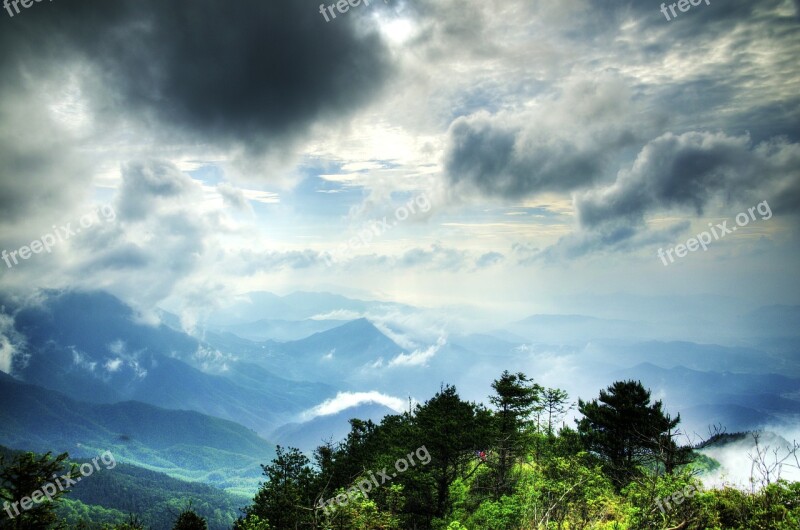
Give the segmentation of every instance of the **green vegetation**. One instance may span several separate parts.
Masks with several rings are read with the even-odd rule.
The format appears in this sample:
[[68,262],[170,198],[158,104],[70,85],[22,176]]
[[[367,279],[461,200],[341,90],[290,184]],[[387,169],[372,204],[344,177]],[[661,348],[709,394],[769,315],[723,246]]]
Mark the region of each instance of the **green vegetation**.
[[[189,411],[167,410],[137,402],[126,402],[104,405],[79,402],[52,391],[16,381],[8,377],[0,377],[0,444],[38,452],[69,452],[74,457],[92,457],[108,450],[120,460],[148,469],[165,473],[178,479],[208,483],[234,494],[251,497],[259,488],[260,464],[274,457],[273,447],[254,432],[235,423]],[[25,414],[18,414],[19,403],[26,403]],[[81,442],[76,448],[75,439]]]
[[[275,460],[262,466],[266,481],[237,521],[233,502],[227,494],[199,484],[189,485],[152,472],[121,464],[111,472],[99,473],[56,502],[41,524],[20,526],[19,520],[0,520],[0,528],[58,528],[61,523],[73,528],[108,530],[233,528],[237,530],[398,530],[402,529],[459,530],[787,530],[800,528],[800,484],[778,480],[765,460],[754,462],[754,469],[766,469],[758,481],[763,487],[752,493],[730,488],[704,490],[696,475],[719,466],[717,462],[677,443],[679,415],[672,419],[638,381],[617,381],[591,401],[578,400],[580,418],[575,429],[562,424],[571,403],[565,391],[540,386],[524,375],[505,372],[492,384],[491,408],[461,399],[455,387],[445,385],[432,398],[404,414],[387,416],[379,423],[352,419],[350,434],[340,443],[320,446],[311,459],[296,449],[278,447]],[[19,455],[3,469],[0,495],[13,500],[43,479],[45,466],[68,466],[63,456],[36,458],[30,453]],[[757,447],[756,458],[767,455],[766,448]]]
[[[59,522],[55,514],[55,503],[65,493],[51,483],[52,477],[64,474],[74,473],[74,469],[67,465],[66,461],[69,456],[65,453],[54,457],[49,453],[38,457],[32,453],[22,453],[7,461],[6,455],[0,455],[0,498],[4,512],[3,519],[9,519],[13,516],[13,524],[8,524],[9,528],[51,528]],[[47,502],[41,502],[44,497]]]
[[[700,530],[784,530],[800,528],[800,484],[776,481],[754,494],[730,488],[704,491],[696,475],[719,466],[715,461],[677,443],[679,416],[671,418],[638,381],[619,381],[602,391],[597,399],[577,402],[581,416],[576,429],[560,425],[571,405],[564,390],[543,388],[522,374],[504,373],[492,386],[494,393],[489,399],[492,409],[462,400],[454,387],[445,386],[431,399],[407,413],[385,417],[380,424],[351,419],[351,433],[341,444],[318,447],[312,462],[295,450],[280,450],[275,461],[263,469],[268,480],[236,526],[237,530],[277,528],[356,530],[427,529],[440,530],[636,530],[645,529]],[[430,452],[429,464],[398,469],[392,480],[367,492],[354,488],[382,472],[394,475],[396,462],[423,446]],[[322,509],[323,502],[338,495],[344,502]]]
[[[178,480],[164,474],[144,469],[128,464],[118,463],[112,470],[102,469],[74,486],[67,496],[61,498],[58,502],[42,504],[42,508],[53,509],[54,519],[66,524],[68,528],[100,529],[125,524],[134,529],[136,524],[152,530],[171,529],[177,517],[189,507],[206,521],[211,530],[229,530],[240,513],[240,508],[250,503],[246,497],[234,496],[209,485]],[[8,499],[30,494],[35,489],[29,489],[31,484],[7,478],[11,470],[19,468],[20,462],[27,463],[26,472],[14,474],[26,477],[36,477],[34,466],[44,470],[45,465],[32,466],[45,457],[35,458],[32,453],[23,453],[0,448],[0,457],[6,461],[0,474],[0,495]],[[0,513],[0,528],[56,528],[56,526],[13,526],[21,520],[16,518],[10,523],[5,513]],[[72,462],[77,465],[88,461],[78,459],[71,462],[65,459],[60,461],[63,469],[59,474],[66,474]],[[50,480],[52,473],[45,476],[40,473],[41,478]],[[130,514],[136,514],[135,520],[130,519]]]

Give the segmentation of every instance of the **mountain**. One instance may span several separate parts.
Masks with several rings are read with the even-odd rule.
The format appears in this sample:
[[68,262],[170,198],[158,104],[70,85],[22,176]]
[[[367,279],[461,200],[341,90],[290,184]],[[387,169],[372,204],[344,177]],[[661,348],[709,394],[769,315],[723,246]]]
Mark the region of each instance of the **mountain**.
[[290,445],[310,453],[319,446],[329,442],[335,443],[343,440],[350,431],[350,418],[357,418],[365,421],[370,420],[379,424],[381,419],[387,415],[396,414],[394,410],[379,404],[369,403],[350,408],[339,413],[316,417],[308,421],[300,423],[291,423],[283,426],[271,434],[271,438],[277,443],[283,445]]
[[369,312],[385,312],[389,310],[408,310],[408,306],[395,303],[358,300],[335,294],[327,293],[296,292],[286,296],[280,296],[267,292],[252,292],[240,297],[235,303],[211,313],[204,325],[211,327],[241,325],[260,320],[279,320],[300,321],[335,313],[337,320],[358,318]]
[[796,356],[788,356],[747,347],[730,347],[713,344],[700,344],[683,341],[662,342],[658,341],[638,342],[630,344],[618,341],[594,341],[588,350],[593,356],[598,356],[616,364],[632,366],[641,362],[647,362],[668,368],[683,366],[694,370],[707,371],[728,371],[762,373],[779,373],[796,377],[800,376],[800,358]]
[[748,332],[751,336],[762,337],[787,338],[800,338],[800,306],[772,305],[761,307],[740,317],[737,321],[737,325]]
[[337,327],[344,323],[340,320],[325,320],[305,319],[297,321],[262,319],[257,321],[212,328],[214,331],[231,333],[247,340],[258,342],[270,340],[281,342],[300,340],[313,334]]
[[683,430],[689,432],[706,433],[709,425],[721,423],[730,431],[755,430],[770,426],[780,426],[790,423],[796,424],[800,416],[800,379],[774,374],[749,374],[725,372],[695,371],[681,366],[667,369],[648,363],[643,363],[632,368],[609,374],[612,380],[634,379],[639,380],[652,391],[653,398],[663,400],[668,410],[681,413]]
[[254,369],[238,365],[238,352],[218,349],[163,324],[153,325],[143,322],[132,309],[106,292],[47,292],[40,304],[21,308],[14,315],[15,331],[25,339],[25,353],[15,358],[12,374],[22,380],[64,393],[74,399],[99,403],[135,400],[166,408],[192,410],[241,423],[263,434],[292,419],[298,413],[335,394],[335,389],[325,384],[298,381],[289,382],[262,368]]
[[111,404],[97,404],[75,401],[57,392],[17,381],[4,374],[0,374],[0,444],[8,447],[43,452],[68,452],[75,457],[92,457],[109,450],[119,460],[166,473],[174,477],[207,482],[224,488],[252,492],[257,485],[261,474],[260,464],[269,462],[275,455],[273,445],[241,425],[195,412],[168,410],[137,402],[126,402]]
[[516,349],[521,345],[525,343],[525,339],[513,340],[502,339],[492,335],[486,334],[470,334],[468,335],[455,335],[450,337],[450,344],[458,346],[474,353],[475,356],[479,356],[499,359],[506,359],[514,354]]
[[581,315],[558,315],[543,314],[532,316],[505,326],[504,330],[526,338],[530,341],[542,343],[567,344],[580,344],[596,339],[605,339],[624,338],[630,340],[650,338],[657,334],[655,329],[649,323],[615,319],[604,319]]
[[[68,496],[63,497],[55,512],[66,521],[70,528],[77,528],[82,519],[97,524],[119,524],[125,522],[129,513],[136,513],[147,528],[154,530],[170,530],[173,526],[176,509],[190,504],[199,515],[207,520],[209,530],[229,530],[240,513],[240,508],[250,503],[250,498],[231,494],[210,485],[174,479],[164,474],[129,464],[119,463],[106,465],[104,461],[100,467],[100,471],[92,474],[91,478],[75,484]],[[0,446],[0,455],[8,459],[21,452]],[[79,465],[90,460],[70,458],[69,462]]]
[[[272,372],[280,373],[282,377],[296,380],[329,381],[333,380],[348,381],[365,367],[381,360],[389,360],[405,351],[387,337],[368,320],[361,318],[301,340],[282,343],[270,341],[262,344],[261,350],[251,350],[251,355],[246,357],[247,361],[259,364]],[[218,344],[212,337],[206,337],[211,344]],[[246,355],[242,349],[239,354]]]

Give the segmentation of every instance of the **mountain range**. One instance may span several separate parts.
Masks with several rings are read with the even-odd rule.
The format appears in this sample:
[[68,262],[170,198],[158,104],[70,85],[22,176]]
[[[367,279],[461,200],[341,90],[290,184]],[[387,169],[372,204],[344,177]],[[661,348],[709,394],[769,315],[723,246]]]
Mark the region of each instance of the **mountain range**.
[[260,465],[270,461],[275,455],[274,446],[250,430],[236,423],[187,410],[169,410],[134,401],[105,404],[88,403],[74,400],[58,392],[20,382],[0,372],[0,445],[40,452],[68,452],[71,456],[89,458],[110,450],[119,460],[188,480],[201,481],[234,491],[251,492],[256,488],[261,475]]
[[466,398],[486,402],[486,390],[503,369],[524,372],[545,386],[565,388],[573,399],[592,399],[599,390],[620,379],[639,379],[674,413],[680,412],[685,433],[704,433],[709,425],[724,424],[729,431],[797,425],[800,414],[800,371],[797,356],[783,352],[795,338],[791,326],[798,313],[794,307],[771,307],[753,311],[754,318],[774,319],[781,325],[742,337],[738,345],[666,340],[647,323],[577,315],[536,315],[504,326],[464,333],[419,328],[427,313],[407,305],[351,299],[328,293],[296,293],[284,296],[261,292],[240,296],[233,305],[215,311],[196,329],[186,332],[178,315],[159,310],[160,322],[147,318],[109,293],[98,291],[44,291],[36,299],[23,302],[4,296],[1,311],[14,328],[4,333],[13,354],[8,375],[2,375],[0,444],[19,449],[69,450],[79,456],[108,449],[118,451],[123,460],[177,477],[207,482],[237,492],[253,491],[260,474],[259,465],[271,459],[275,442],[311,452],[316,445],[344,437],[351,417],[378,420],[418,397],[432,395],[444,383],[455,384]]

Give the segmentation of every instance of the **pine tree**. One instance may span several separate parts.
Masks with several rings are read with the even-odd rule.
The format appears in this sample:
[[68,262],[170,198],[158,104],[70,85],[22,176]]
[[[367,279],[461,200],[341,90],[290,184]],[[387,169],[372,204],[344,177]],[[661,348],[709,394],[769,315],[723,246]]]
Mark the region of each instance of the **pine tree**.
[[308,458],[295,448],[285,451],[281,446],[277,446],[277,457],[269,464],[262,467],[267,480],[256,495],[252,506],[247,509],[247,519],[256,516],[269,522],[270,526],[282,529],[306,528],[313,518],[314,509],[314,493],[315,473],[311,470]]
[[127,519],[124,523],[113,526],[114,530],[145,530],[145,525],[137,515],[133,514],[129,514]]
[[173,527],[173,530],[207,530],[207,525],[206,521],[189,508],[180,513]]
[[547,417],[546,432],[547,436],[553,436],[555,429],[554,425],[559,422],[574,405],[569,403],[569,396],[567,392],[563,390],[554,388],[546,388],[541,393],[541,405],[543,413]]
[[537,409],[539,405],[542,388],[522,373],[512,374],[505,370],[500,377],[491,384],[496,394],[489,397],[489,401],[497,409],[494,418],[495,438],[493,446],[497,451],[497,461],[492,465],[495,477],[494,483],[494,496],[498,500],[501,495],[510,493],[513,488],[513,481],[509,476],[515,461],[519,456],[525,453],[524,432],[530,424],[530,416]]
[[423,441],[431,456],[431,461],[424,471],[432,476],[435,486],[432,505],[433,509],[429,514],[438,517],[443,517],[450,508],[449,487],[458,478],[477,468],[474,452],[488,447],[491,440],[491,417],[488,410],[471,402],[462,401],[454,386],[445,386],[432,398],[423,405],[418,405],[415,411],[414,422],[418,432],[419,439]]
[[[78,475],[77,470],[73,467],[68,468],[65,463],[69,455],[65,452],[53,458],[50,452],[37,458],[34,453],[28,452],[15,456],[10,463],[6,464],[5,459],[0,455],[0,500],[3,504],[0,514],[0,528],[17,530],[28,529],[48,529],[61,527],[55,514],[55,501],[68,492],[67,488],[57,486],[62,475]],[[29,502],[33,505],[28,509],[24,509]]]
[[601,390],[599,398],[589,402],[579,401],[579,411],[584,417],[578,421],[578,430],[588,450],[594,453],[604,460],[606,470],[618,488],[639,474],[641,466],[654,467],[664,462],[663,455],[668,455],[670,472],[687,453],[672,440],[671,434],[680,421],[680,415],[673,419],[663,411],[662,401],[650,402],[651,393],[639,381],[617,381],[605,390]]

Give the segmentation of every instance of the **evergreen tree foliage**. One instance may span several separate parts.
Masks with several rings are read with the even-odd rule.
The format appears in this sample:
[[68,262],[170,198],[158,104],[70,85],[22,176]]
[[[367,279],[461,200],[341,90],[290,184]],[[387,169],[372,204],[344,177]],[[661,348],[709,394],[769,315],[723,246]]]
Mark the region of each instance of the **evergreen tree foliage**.
[[[78,475],[77,471],[65,463],[69,454],[63,453],[55,457],[50,452],[38,457],[34,453],[28,452],[15,455],[9,463],[4,456],[0,455],[0,501],[3,505],[0,514],[0,528],[16,530],[62,528],[64,524],[59,522],[55,512],[56,501],[69,491],[65,484],[61,488],[59,480],[62,475]],[[49,499],[44,495],[42,489],[45,485],[50,494]]]
[[311,469],[309,459],[296,448],[285,449],[278,445],[277,455],[273,462],[262,467],[267,480],[254,499],[254,504],[246,510],[246,520],[253,516],[265,521],[275,528],[288,529],[304,528],[314,519],[314,497],[313,490],[315,474]]
[[663,411],[661,400],[651,404],[651,394],[639,381],[618,381],[600,392],[599,398],[587,403],[579,399],[578,409],[583,416],[578,422],[578,430],[588,450],[603,460],[605,469],[619,489],[642,473],[641,467],[654,467],[667,462],[670,473],[678,466],[687,462],[688,452],[680,449],[671,435],[680,421],[680,415],[673,419]]
[[189,508],[180,513],[173,527],[173,530],[207,530],[207,525],[206,521]]
[[491,383],[495,394],[489,397],[490,403],[495,407],[493,444],[497,452],[497,459],[491,458],[489,461],[494,473],[493,495],[496,500],[502,495],[511,493],[515,482],[509,475],[517,461],[528,450],[526,433],[531,425],[531,415],[541,408],[542,387],[530,380],[522,373],[512,374],[505,370],[500,378]]

